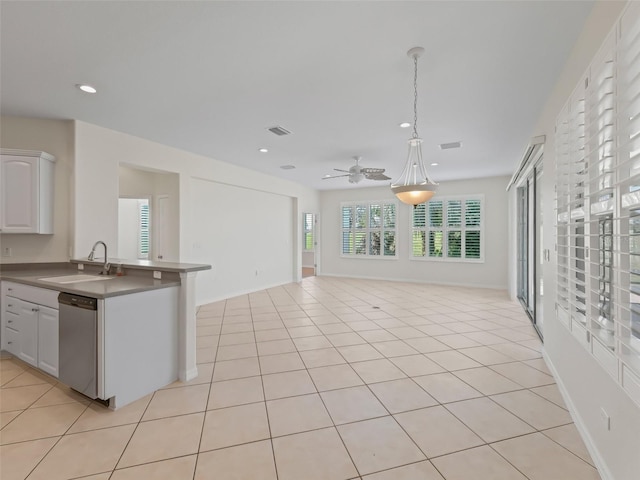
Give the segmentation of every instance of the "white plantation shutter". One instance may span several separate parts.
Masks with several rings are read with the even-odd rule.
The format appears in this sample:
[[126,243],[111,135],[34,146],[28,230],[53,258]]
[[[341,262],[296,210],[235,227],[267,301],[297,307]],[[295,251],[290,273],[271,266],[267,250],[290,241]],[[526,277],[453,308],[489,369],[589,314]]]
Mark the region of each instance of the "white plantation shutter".
[[609,35],[593,60],[585,78],[589,82],[580,84],[558,117],[556,127],[557,299],[557,316],[600,364],[640,406],[640,2],[629,2],[617,29]]
[[342,255],[349,255],[354,253],[354,247],[353,222],[353,206],[343,206],[341,210],[342,212]]
[[383,243],[384,247],[383,252],[383,256],[395,256],[396,252],[396,204],[383,204]]
[[303,249],[307,251],[312,251],[315,249],[314,234],[315,236],[314,227],[314,215],[311,213],[303,213]]
[[613,225],[615,193],[614,194],[615,130],[614,88],[615,82],[615,59],[614,35],[610,35],[591,64],[591,76],[586,98],[586,147],[588,167],[589,223],[588,229],[589,275],[588,293],[589,297],[589,323],[588,328],[594,338],[601,343],[602,347],[613,350],[615,346],[614,331],[614,318],[612,310]]
[[450,258],[462,258],[462,200],[449,200],[447,203],[447,226],[449,229],[447,235],[447,256]]
[[557,268],[556,285],[558,318],[566,324],[569,322],[570,313],[569,298],[569,259],[570,255],[569,242],[569,231],[570,177],[571,165],[569,153],[570,149],[570,105],[568,102],[561,112],[556,122],[556,138],[555,142],[556,152],[556,204]]
[[480,200],[465,200],[465,231],[464,240],[465,248],[464,257],[470,259],[479,259],[482,257],[481,244],[481,204]]
[[556,122],[556,191],[557,283],[556,296],[557,318],[574,331],[579,340],[586,340],[587,280],[587,252],[585,243],[588,233],[588,226],[585,220],[585,214],[589,208],[585,208],[587,179],[585,96],[588,78],[584,77],[560,113]]
[[424,257],[426,253],[426,204],[422,203],[415,206],[412,212],[413,231],[412,232],[412,257]]
[[138,230],[139,234],[138,249],[138,258],[143,259],[148,259],[150,250],[150,231],[149,208],[149,204],[147,200],[138,202],[139,221]]
[[620,264],[617,268],[615,296],[617,301],[617,320],[619,331],[619,354],[623,387],[628,388],[635,383],[631,378],[635,372],[636,394],[640,394],[640,6],[632,1],[630,7],[625,13],[620,24],[620,36],[617,47],[617,81],[618,159],[616,168],[618,189],[620,197],[620,209],[617,218],[619,233]]
[[573,321],[586,326],[586,249],[585,240],[587,235],[585,217],[585,202],[587,178],[587,164],[585,146],[585,90],[581,84],[574,93],[570,106],[569,127],[569,190],[568,194],[569,202],[569,214],[568,223],[569,243],[570,309],[570,316]]
[[445,248],[444,231],[444,201],[433,201],[428,203],[428,236],[427,240],[429,257],[442,257]]
[[389,257],[396,257],[396,204],[387,202],[371,202],[369,203],[345,204],[341,205],[342,219],[342,256]]
[[439,259],[444,258],[455,261],[483,261],[482,218],[482,197],[450,198],[440,197],[440,199],[417,205],[413,210],[412,241],[412,258]]

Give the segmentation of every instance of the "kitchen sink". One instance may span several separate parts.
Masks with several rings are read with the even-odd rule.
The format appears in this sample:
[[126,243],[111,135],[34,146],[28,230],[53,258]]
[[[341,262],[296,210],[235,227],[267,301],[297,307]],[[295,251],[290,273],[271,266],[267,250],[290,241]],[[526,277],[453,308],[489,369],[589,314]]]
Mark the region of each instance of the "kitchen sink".
[[53,283],[64,284],[97,281],[102,281],[112,279],[113,277],[101,275],[95,275],[79,274],[77,275],[59,276],[55,277],[41,278],[39,280]]

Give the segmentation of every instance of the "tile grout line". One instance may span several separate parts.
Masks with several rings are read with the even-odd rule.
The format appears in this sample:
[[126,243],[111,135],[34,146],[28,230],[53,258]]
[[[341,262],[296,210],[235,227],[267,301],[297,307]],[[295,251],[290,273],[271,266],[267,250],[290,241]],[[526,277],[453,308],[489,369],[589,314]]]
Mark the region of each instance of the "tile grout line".
[[[271,450],[275,474],[276,474],[276,480],[279,478],[278,471],[277,461],[276,460],[275,449],[273,441],[273,436],[271,428],[271,421],[268,410],[267,403],[266,394],[264,386],[264,378],[262,372],[262,366],[260,361],[260,357],[258,355],[257,361],[260,374],[261,388],[262,386],[263,402],[265,411],[265,415],[267,420],[267,425],[269,433],[269,443],[271,447]],[[254,340],[255,338],[255,323],[253,319],[253,313],[252,315],[252,326],[254,334]],[[257,339],[256,342],[256,352],[258,352],[257,347]],[[271,296],[269,295],[271,301]]]
[[[195,453],[196,457],[192,479],[195,480],[198,464],[201,446],[202,444],[202,439],[207,418],[208,406],[212,391],[213,387],[213,377],[215,373],[216,361],[220,344],[220,340],[222,335],[222,327],[224,324],[224,315],[226,312],[227,304],[227,300],[225,300],[221,323],[220,332],[218,337],[218,341],[216,347],[216,352],[214,356],[213,366],[211,375],[211,379],[209,383],[209,391],[207,395],[207,400],[204,406],[204,412],[203,421],[200,434],[197,451]],[[196,326],[196,339],[197,337],[197,324]],[[196,366],[198,365],[196,357]]]

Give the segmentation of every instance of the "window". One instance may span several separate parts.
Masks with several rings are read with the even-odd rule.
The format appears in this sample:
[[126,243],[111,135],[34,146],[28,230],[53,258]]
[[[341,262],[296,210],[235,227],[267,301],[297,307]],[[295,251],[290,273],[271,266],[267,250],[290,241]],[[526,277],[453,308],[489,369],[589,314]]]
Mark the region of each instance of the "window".
[[558,117],[556,133],[557,163],[557,290],[556,317],[614,380],[640,405],[640,309],[640,101],[638,75],[640,67],[640,4],[632,2],[623,15],[618,29],[612,30]]
[[479,196],[470,197],[442,198],[418,205],[413,209],[412,256],[416,258],[437,259],[459,261],[483,261],[482,208],[483,197]]
[[314,251],[314,214],[310,213],[303,213],[303,249],[306,251]]
[[149,259],[150,243],[150,235],[149,212],[149,200],[140,200],[139,203],[139,236],[138,259]]
[[383,202],[370,202],[354,204],[342,204],[341,208],[342,220],[342,256],[371,257],[396,257],[396,204]]

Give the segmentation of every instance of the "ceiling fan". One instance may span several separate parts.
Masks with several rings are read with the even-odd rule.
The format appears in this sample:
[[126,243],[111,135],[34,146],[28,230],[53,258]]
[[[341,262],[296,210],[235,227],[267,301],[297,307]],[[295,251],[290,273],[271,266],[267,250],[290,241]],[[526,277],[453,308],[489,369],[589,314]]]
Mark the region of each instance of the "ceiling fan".
[[392,179],[384,174],[385,170],[384,168],[369,168],[360,166],[359,163],[362,157],[358,156],[354,156],[355,164],[348,169],[350,170],[336,169],[333,170],[346,173],[342,175],[326,176],[322,178],[323,180],[332,178],[349,177],[348,179],[349,183],[359,183],[362,179],[383,181]]

